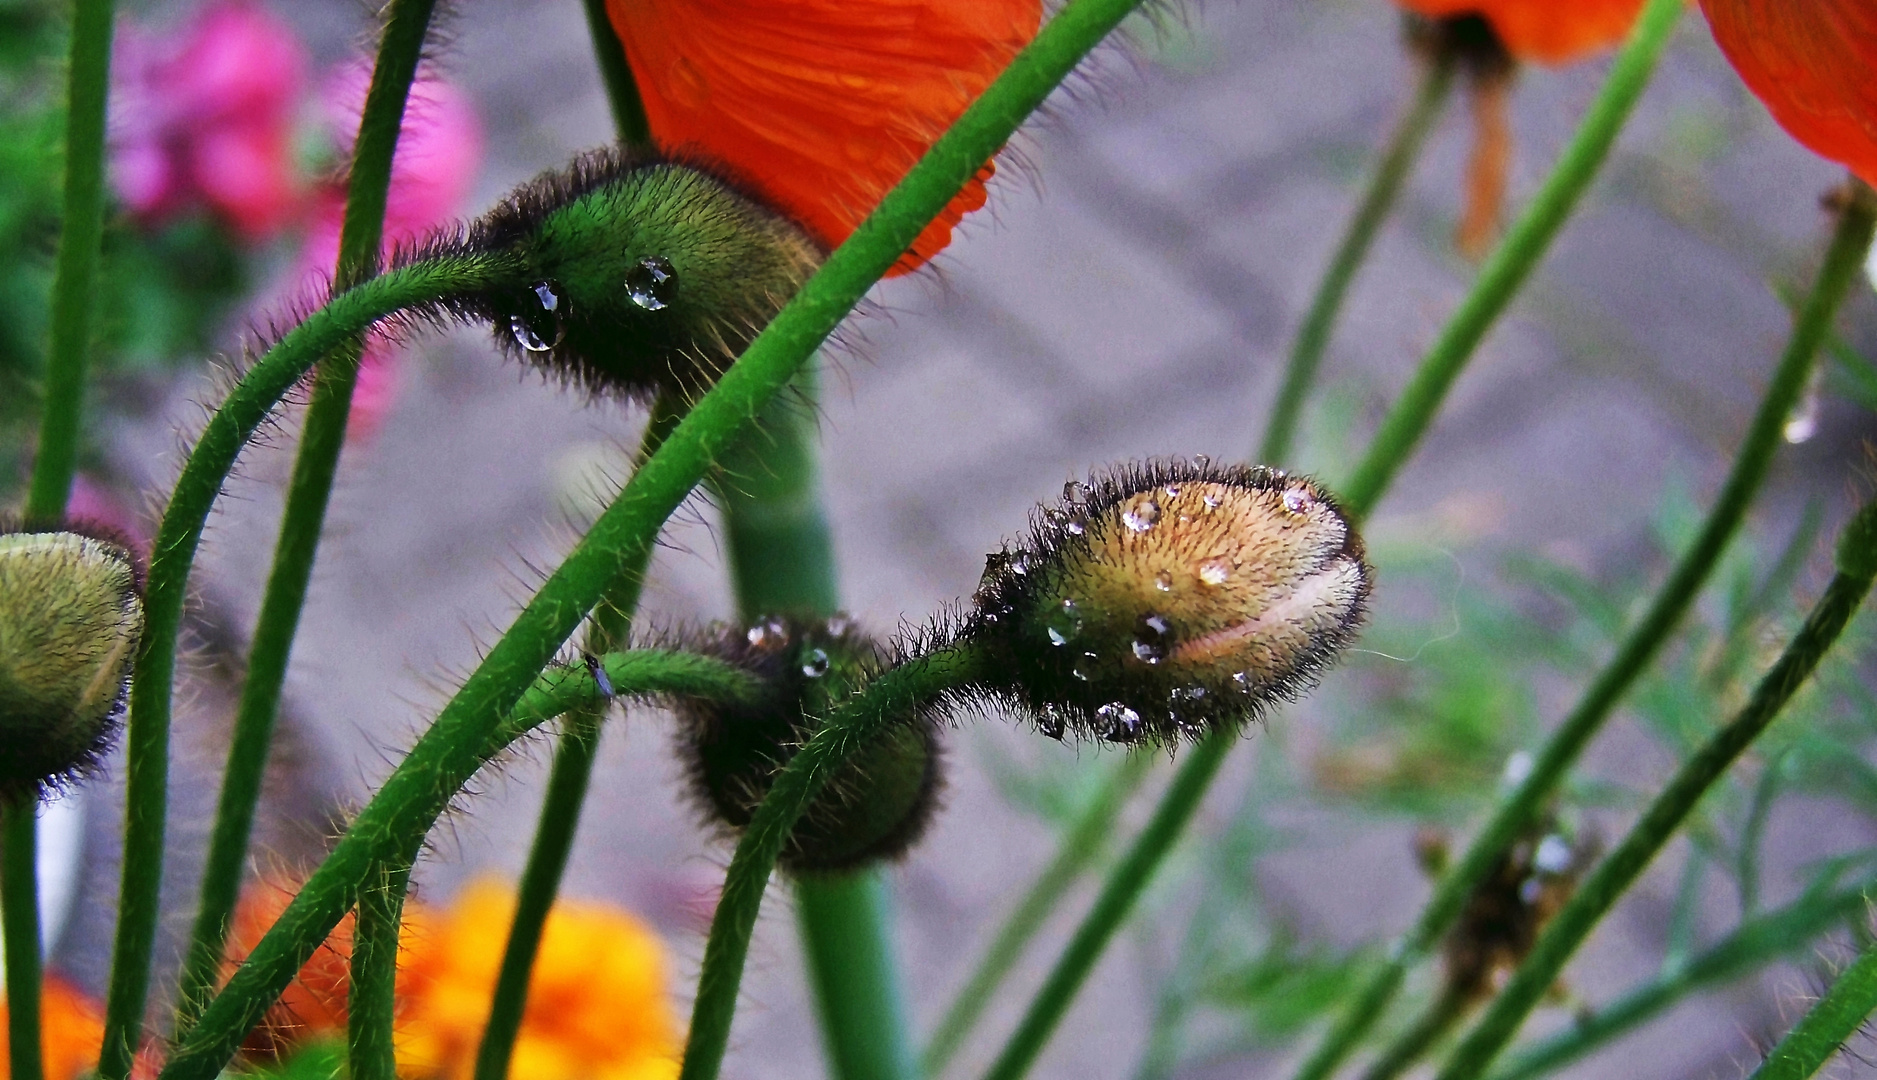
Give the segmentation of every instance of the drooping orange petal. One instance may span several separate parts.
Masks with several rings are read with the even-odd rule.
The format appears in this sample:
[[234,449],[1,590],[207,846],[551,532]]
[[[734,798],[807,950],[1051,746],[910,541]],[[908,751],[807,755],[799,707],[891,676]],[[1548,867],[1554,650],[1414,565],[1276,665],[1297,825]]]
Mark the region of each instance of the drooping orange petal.
[[1870,0],[1701,0],[1716,41],[1753,93],[1766,105],[1775,119],[1798,141],[1820,155],[1845,164],[1865,182],[1877,185],[1877,4]]
[[1514,58],[1543,63],[1564,63],[1619,43],[1635,21],[1645,0],[1396,0],[1403,8],[1434,18],[1474,14],[1486,19]]
[[[822,244],[837,246],[1032,37],[1041,22],[1041,0],[606,0],[639,87],[653,135],[662,148],[708,161],[794,217]],[[985,204],[989,163],[917,239],[895,272],[919,266],[946,246],[962,215]]]
[[1467,163],[1465,197],[1461,218],[1456,231],[1456,245],[1463,255],[1476,261],[1484,258],[1498,237],[1508,183],[1513,146],[1510,118],[1511,73],[1502,72],[1476,79],[1472,99],[1474,143]]

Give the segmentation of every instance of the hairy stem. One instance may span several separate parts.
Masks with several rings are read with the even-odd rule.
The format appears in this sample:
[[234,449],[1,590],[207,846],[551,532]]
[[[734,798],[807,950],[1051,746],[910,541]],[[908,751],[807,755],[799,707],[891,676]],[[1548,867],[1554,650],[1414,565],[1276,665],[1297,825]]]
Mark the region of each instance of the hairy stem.
[[[547,918],[554,905],[576,834],[596,758],[604,717],[611,701],[572,710],[566,715],[553,759],[534,838],[518,889],[517,902],[475,1064],[475,1080],[503,1080],[507,1075],[525,1011],[531,977]],[[627,566],[592,613],[584,649],[589,656],[627,647],[650,553],[649,548],[636,564]],[[641,464],[657,449],[676,417],[667,399],[659,399],[647,427],[634,465]]]
[[1469,1080],[1482,1074],[1555,980],[1576,949],[1672,837],[1710,787],[1767,728],[1832,647],[1870,589],[1877,566],[1877,502],[1863,507],[1842,534],[1837,572],[1805,622],[1739,714],[1698,749],[1648,807],[1632,830],[1590,874],[1541,935],[1528,956],[1439,1072],[1439,1080]]
[[1280,463],[1291,451],[1298,422],[1347,293],[1397,199],[1445,105],[1453,85],[1456,62],[1451,53],[1444,51],[1423,66],[1421,81],[1413,101],[1389,139],[1353,217],[1317,289],[1292,348],[1284,377],[1256,459],[1261,463]]
[[[320,359],[284,509],[271,570],[257,618],[201,888],[201,898],[184,969],[178,1027],[186,1026],[214,982],[222,945],[237,896],[278,707],[345,435],[362,350],[362,337],[346,343]],[[334,289],[339,294],[377,274],[393,159],[435,0],[391,0],[356,140],[341,231]],[[155,832],[140,838],[160,845],[162,816],[146,812],[139,818]]]
[[394,1038],[397,963],[402,910],[409,886],[411,867],[408,863],[400,866],[379,868],[374,881],[362,890],[358,901],[347,998],[348,1074],[351,1080],[397,1080]]
[[955,997],[937,1026],[921,1059],[925,1076],[935,1078],[943,1072],[987,1008],[1001,983],[1076,879],[1092,865],[1104,849],[1128,798],[1145,778],[1154,757],[1146,754],[1129,754],[1112,770],[1088,805],[1066,831],[1053,860],[1035,880],[985,949],[977,967]]
[[37,900],[35,802],[27,802],[5,810],[3,847],[0,851],[0,931],[4,931],[6,978],[7,1063],[9,1079],[43,1080],[43,1061],[41,1027],[41,942]]
[[1298,1074],[1298,1080],[1323,1080],[1353,1051],[1400,987],[1408,969],[1431,952],[1504,851],[1563,780],[1571,766],[1680,623],[1741,523],[1781,441],[1780,431],[1805,384],[1818,349],[1870,243],[1874,201],[1860,194],[1843,213],[1824,263],[1722,489],[1697,538],[1676,565],[1642,617],[1536,757],[1531,772],[1500,804],[1489,821],[1439,883],[1416,922],[1326,1035]]
[[1840,1052],[1877,1007],[1877,945],[1868,945],[1857,960],[1838,977],[1827,994],[1811,1008],[1773,1050],[1759,1069],[1754,1072],[1751,1080],[1803,1080],[1815,1073]]
[[144,599],[145,627],[131,685],[128,733],[126,849],[110,990],[107,1002],[104,1062],[122,1080],[139,1037],[155,933],[162,858],[171,700],[178,633],[191,566],[207,517],[240,451],[286,393],[317,363],[380,319],[409,307],[511,280],[520,271],[507,256],[446,256],[394,270],[333,299],[286,335],[250,369],[208,423],[178,479],[153,546]]
[[1866,909],[1875,883],[1868,882],[1858,887],[1824,895],[1809,895],[1779,911],[1745,922],[1725,939],[1646,984],[1608,1004],[1566,1030],[1521,1050],[1491,1074],[1493,1080],[1530,1080],[1565,1067],[1682,1002],[1688,995],[1732,981],[1805,947],[1832,927]]
[[1529,277],[1593,180],[1649,80],[1684,6],[1681,0],[1650,0],[1585,118],[1541,189],[1484,265],[1473,288],[1447,324],[1382,423],[1361,463],[1340,492],[1363,515],[1376,503],[1426,431],[1449,390],[1486,335]]

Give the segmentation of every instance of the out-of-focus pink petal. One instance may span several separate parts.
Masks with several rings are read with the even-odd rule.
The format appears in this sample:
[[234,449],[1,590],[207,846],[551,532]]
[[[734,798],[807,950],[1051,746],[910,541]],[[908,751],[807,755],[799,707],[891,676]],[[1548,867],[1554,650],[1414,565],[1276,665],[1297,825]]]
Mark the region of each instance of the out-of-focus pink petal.
[[261,127],[226,127],[203,133],[191,148],[191,169],[202,194],[246,240],[261,241],[281,231],[295,217],[299,208],[295,176],[279,164],[291,154],[284,131]]

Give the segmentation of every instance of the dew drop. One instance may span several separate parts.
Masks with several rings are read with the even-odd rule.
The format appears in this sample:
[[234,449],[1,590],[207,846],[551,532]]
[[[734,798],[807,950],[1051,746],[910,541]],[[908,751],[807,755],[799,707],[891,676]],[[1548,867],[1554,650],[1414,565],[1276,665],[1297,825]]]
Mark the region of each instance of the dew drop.
[[1167,484],[1164,489],[1166,496],[1170,499],[1178,499],[1182,489],[1180,485],[1176,484]]
[[1080,507],[1086,503],[1088,495],[1088,488],[1080,482],[1072,480],[1066,483],[1061,491],[1064,503],[1072,507]]
[[1282,497],[1282,503],[1286,511],[1292,514],[1302,514],[1311,506],[1311,497],[1304,489],[1292,487],[1285,490]]
[[749,627],[745,638],[752,647],[764,647],[768,641],[769,635],[768,629],[762,623]]
[[625,275],[625,285],[629,299],[639,307],[648,311],[659,311],[668,307],[675,301],[678,288],[678,276],[670,261],[660,256],[649,256],[639,260]]
[[1202,502],[1205,509],[1209,512],[1217,510],[1222,504],[1222,498],[1215,494],[1208,493],[1202,497]]
[[1102,736],[1109,741],[1120,742],[1132,741],[1139,736],[1142,726],[1141,718],[1137,712],[1120,702],[1111,702],[1096,709],[1096,717],[1107,726]]
[[1053,646],[1065,646],[1082,632],[1083,620],[1073,599],[1065,599],[1059,609],[1051,615],[1045,626],[1046,635]]
[[1156,614],[1150,614],[1141,617],[1137,624],[1135,638],[1132,644],[1132,651],[1137,658],[1149,664],[1157,664],[1166,659],[1169,653],[1168,643],[1171,636],[1170,626],[1164,617]]
[[1133,532],[1144,532],[1153,527],[1160,517],[1160,509],[1157,503],[1151,500],[1142,500],[1122,514],[1122,522]]
[[1240,671],[1233,674],[1231,678],[1236,688],[1241,692],[1249,693],[1252,689],[1250,675],[1244,671]]
[[1092,680],[1099,664],[1099,658],[1097,654],[1092,652],[1084,652],[1072,667],[1072,675],[1078,680],[1087,682]]
[[808,651],[804,656],[801,670],[803,675],[809,678],[819,678],[825,675],[831,666],[828,654],[823,649],[815,648]]
[[838,638],[848,633],[852,626],[852,620],[846,615],[837,614],[829,617],[825,622],[825,629],[830,636]]
[[1204,470],[1209,468],[1212,459],[1209,455],[1203,454],[1195,454],[1191,459],[1195,467],[1200,470]]
[[566,306],[557,283],[551,280],[542,280],[531,286],[522,302],[523,312],[510,317],[509,327],[517,343],[527,352],[540,353],[550,351],[564,339],[565,330],[562,320],[566,313]]
[[1808,383],[1800,400],[1789,414],[1782,428],[1782,436],[1787,443],[1794,445],[1803,444],[1815,436],[1819,428],[1820,414],[1820,381],[1819,374],[1823,371],[1823,367],[1815,369],[1813,377]]
[[1176,701],[1196,702],[1204,699],[1207,695],[1206,689],[1202,686],[1195,684],[1176,688],[1171,693],[1171,697]]
[[1062,528],[1065,533],[1072,536],[1080,536],[1084,534],[1085,530],[1084,522],[1079,518],[1070,517],[1064,524]]
[[1540,842],[1533,855],[1532,864],[1535,869],[1546,874],[1561,875],[1569,871],[1574,860],[1574,854],[1569,844],[1558,834],[1548,834]]
[[1155,575],[1154,583],[1157,590],[1161,592],[1171,592],[1173,584],[1173,576],[1169,571],[1163,570]]
[[1231,570],[1231,564],[1226,558],[1216,557],[1202,562],[1197,569],[1197,576],[1204,584],[1212,586],[1219,586],[1226,582],[1230,576]]
[[1038,722],[1039,731],[1047,737],[1059,741],[1063,739],[1066,726],[1064,717],[1060,709],[1053,704],[1046,706],[1042,711]]

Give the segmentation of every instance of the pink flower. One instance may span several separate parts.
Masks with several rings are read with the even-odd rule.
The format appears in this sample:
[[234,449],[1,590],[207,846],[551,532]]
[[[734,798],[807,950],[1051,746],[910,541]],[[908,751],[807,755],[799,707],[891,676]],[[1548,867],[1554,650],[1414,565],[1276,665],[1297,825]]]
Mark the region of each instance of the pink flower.
[[197,207],[205,207],[250,242],[269,239],[298,218],[303,197],[292,154],[294,119],[305,89],[306,56],[303,46],[287,25],[254,0],[211,0],[181,29],[170,35],[149,35],[127,25],[119,35],[111,179],[132,214],[156,224]]

